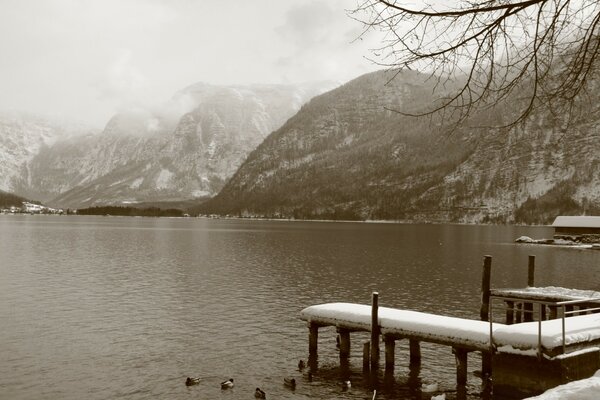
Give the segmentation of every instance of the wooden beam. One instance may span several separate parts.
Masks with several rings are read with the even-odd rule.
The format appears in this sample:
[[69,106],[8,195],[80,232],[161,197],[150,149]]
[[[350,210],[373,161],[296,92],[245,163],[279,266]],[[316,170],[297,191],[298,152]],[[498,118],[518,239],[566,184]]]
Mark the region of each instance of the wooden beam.
[[390,372],[394,370],[395,364],[395,342],[394,338],[386,335],[384,336],[385,344],[385,368],[386,372]]
[[350,331],[346,329],[341,328],[339,329],[338,329],[340,341],[339,346],[339,350],[340,358],[344,359],[349,358],[350,354],[351,343],[350,342]]
[[453,348],[453,352],[455,356],[457,373],[457,385],[462,386],[466,385],[467,381],[467,360],[468,352],[464,349],[457,348]]
[[482,278],[481,293],[481,300],[480,317],[481,321],[489,321],[489,304],[490,294],[491,268],[492,256],[485,256],[484,259]]
[[409,339],[410,361],[410,365],[420,365],[421,361],[420,341],[413,339]]
[[370,350],[371,364],[371,370],[377,370],[379,366],[379,336],[380,338],[378,315],[378,292],[373,292],[372,295],[371,323],[371,338],[370,342],[371,346]]
[[318,331],[319,327],[318,325],[313,323],[309,323],[309,355],[311,356],[315,356],[317,355],[318,347]]

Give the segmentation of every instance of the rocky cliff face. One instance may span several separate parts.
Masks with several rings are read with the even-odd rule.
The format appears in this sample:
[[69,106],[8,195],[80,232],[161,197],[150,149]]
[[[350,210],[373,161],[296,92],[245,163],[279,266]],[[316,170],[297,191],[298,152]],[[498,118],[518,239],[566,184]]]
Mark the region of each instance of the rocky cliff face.
[[40,153],[52,146],[57,142],[85,132],[92,132],[92,130],[84,126],[21,112],[0,112],[0,190],[15,191],[17,181],[31,184],[31,161]]
[[[433,82],[414,72],[404,72],[391,81],[390,73],[378,72],[363,76],[337,89],[313,99],[280,129],[269,136],[248,158],[218,196],[198,208],[199,212],[244,215],[305,218],[361,219],[394,219],[420,221],[490,222],[546,222],[557,213],[579,211],[585,205],[589,211],[600,205],[600,140],[600,116],[590,101],[579,104],[583,111],[565,130],[561,117],[543,113],[534,116],[524,125],[508,130],[463,127],[451,132],[441,119],[413,119],[387,110],[409,105],[416,108],[434,101],[431,95]],[[514,110],[489,110],[475,116],[472,122],[474,126],[501,123],[505,114]],[[540,211],[533,220],[526,217],[542,204],[546,207],[546,216]]]
[[[14,174],[7,189],[63,207],[83,207],[104,204],[133,203],[147,201],[167,201],[208,197],[216,194],[245,158],[264,138],[298,110],[303,103],[333,84],[325,83],[303,86],[268,85],[218,87],[205,84],[193,85],[177,93],[171,101],[161,110],[135,110],[121,113],[112,118],[101,133],[58,140],[30,150],[28,157],[15,161],[13,168],[20,166],[20,172]],[[186,110],[181,113],[182,104]]]

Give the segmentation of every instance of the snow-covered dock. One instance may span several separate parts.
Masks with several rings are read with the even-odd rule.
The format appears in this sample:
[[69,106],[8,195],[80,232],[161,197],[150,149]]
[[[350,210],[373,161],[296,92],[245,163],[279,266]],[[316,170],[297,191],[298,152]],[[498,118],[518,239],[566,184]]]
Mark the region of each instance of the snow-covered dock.
[[[556,355],[562,353],[563,339],[563,321],[559,319],[509,325],[433,314],[407,310],[379,307],[379,331],[384,337],[391,337],[395,339],[411,339],[456,347],[471,351],[490,351],[493,346],[494,351],[536,355],[540,344],[545,355]],[[351,303],[328,303],[307,307],[300,312],[300,317],[311,325],[323,326],[335,326],[338,330],[359,331],[371,331],[371,306]],[[589,314],[564,319],[564,344],[569,348],[578,348],[582,346],[594,346],[600,344],[600,314]]]
[[[394,336],[398,338],[416,339],[451,346],[459,346],[470,350],[489,351],[490,326],[488,322],[439,315],[407,310],[379,307],[379,325],[380,333],[385,336]],[[348,303],[329,303],[307,307],[300,312],[301,319],[305,320],[310,324],[315,324],[319,326],[334,326],[339,329],[344,329],[352,331],[371,331],[371,306],[367,305]]]
[[420,363],[420,342],[427,342],[450,346],[456,358],[457,385],[465,385],[467,380],[467,356],[470,351],[481,351],[483,361],[482,372],[492,376],[495,382],[507,385],[518,385],[527,380],[538,382],[548,376],[555,380],[550,383],[534,383],[535,387],[551,387],[569,380],[573,376],[585,377],[600,367],[600,321],[600,314],[581,315],[558,319],[521,323],[509,325],[498,323],[445,316],[414,311],[349,303],[328,303],[307,307],[300,312],[300,318],[309,324],[309,352],[312,359],[316,359],[319,327],[335,326],[340,338],[340,359],[348,359],[350,352],[350,333],[358,331],[371,332],[371,341],[363,349],[363,365],[377,368],[379,357],[379,335],[383,336],[385,344],[385,370],[393,371],[395,362],[395,341],[405,339],[410,341],[410,364]]
[[[372,305],[348,303],[329,303],[310,306],[300,311],[300,318],[307,322],[309,330],[309,365],[316,367],[319,328],[328,326],[337,328],[340,362],[347,363],[350,355],[350,333],[358,331],[370,332],[370,341],[363,344],[363,369],[373,371],[379,368],[379,349],[381,338],[385,344],[385,372],[393,371],[395,363],[395,341],[409,340],[410,365],[421,364],[420,342],[428,342],[451,347],[456,359],[457,385],[464,386],[467,380],[467,354],[474,351],[481,352],[481,377],[491,377],[494,383],[494,394],[522,397],[541,393],[550,388],[573,380],[587,378],[600,368],[600,292],[553,287],[534,287],[535,255],[528,256],[527,287],[514,289],[491,289],[491,256],[484,256],[482,275],[480,320],[453,317],[402,309],[379,307],[378,292],[372,293]],[[493,315],[502,308],[506,316]]]

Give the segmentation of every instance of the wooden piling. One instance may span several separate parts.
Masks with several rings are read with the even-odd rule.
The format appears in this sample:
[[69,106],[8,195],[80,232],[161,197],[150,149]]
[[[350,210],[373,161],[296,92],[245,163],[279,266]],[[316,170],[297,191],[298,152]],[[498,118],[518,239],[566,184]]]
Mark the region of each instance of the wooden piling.
[[523,305],[522,303],[518,303],[516,307],[515,319],[515,323],[521,323],[522,321],[522,311]]
[[349,358],[350,354],[350,331],[347,329],[338,329],[339,336],[340,340],[340,344],[339,349],[340,358],[343,359]]
[[410,365],[420,365],[421,361],[421,356],[420,343],[419,341],[414,339],[410,339],[409,341],[410,359]]
[[[480,317],[481,321],[489,321],[489,317],[491,278],[491,269],[492,257],[488,255],[484,256],[481,291],[482,293],[481,302]],[[453,351],[459,351],[459,353],[455,352],[457,363],[457,381],[460,386],[466,384],[466,350],[464,356],[464,372],[463,370],[463,366],[459,362],[459,356],[462,364],[462,357],[463,356],[460,349],[453,349]],[[482,370],[491,373],[491,354],[487,352],[482,352]],[[461,374],[464,373],[464,379]]]
[[363,344],[363,371],[365,372],[369,371],[370,367],[370,342],[368,341]]
[[453,352],[455,356],[457,373],[457,385],[461,386],[466,385],[467,381],[467,359],[468,353],[465,349],[457,348],[453,347]]
[[385,345],[385,372],[393,372],[395,365],[395,338],[385,335],[384,337]]
[[[535,255],[529,255],[528,260],[528,276],[527,287],[534,287],[535,260]],[[525,302],[523,305],[523,322],[532,322],[534,318],[533,317],[533,303]]]
[[371,370],[377,370],[379,366],[379,338],[380,336],[378,320],[378,292],[372,292],[371,328],[370,352],[371,364]]
[[485,256],[484,259],[482,279],[481,292],[482,292],[481,303],[480,315],[481,321],[489,321],[489,308],[490,290],[491,272],[491,268],[492,256]]
[[317,356],[318,346],[318,332],[319,326],[313,323],[309,323],[309,355],[312,356],[316,357]]
[[527,286],[529,287],[533,287],[535,286],[534,282],[535,266],[535,255],[529,255],[528,260],[528,281]]

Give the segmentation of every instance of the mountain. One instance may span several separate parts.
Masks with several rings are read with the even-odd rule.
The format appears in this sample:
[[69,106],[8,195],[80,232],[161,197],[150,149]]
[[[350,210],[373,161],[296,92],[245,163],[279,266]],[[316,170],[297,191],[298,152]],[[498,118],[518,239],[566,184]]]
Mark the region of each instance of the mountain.
[[[560,113],[538,112],[522,125],[503,130],[480,127],[500,124],[518,110],[518,99],[504,107],[479,112],[464,126],[452,131],[441,116],[416,119],[388,110],[407,108],[418,109],[438,100],[433,96],[435,81],[413,71],[381,71],[362,76],[336,89],[313,99],[254,150],[218,195],[194,210],[203,213],[295,218],[464,222],[547,222],[559,212],[581,212],[584,206],[590,211],[600,207],[600,150],[600,117],[595,100],[583,99],[579,105],[579,113],[567,127]],[[536,213],[536,206],[543,206],[545,211]]]
[[23,161],[22,173],[12,179],[11,190],[57,206],[74,208],[110,204],[135,204],[141,202],[169,202],[214,196],[251,151],[272,131],[278,128],[310,98],[332,87],[332,83],[314,83],[302,85],[274,85],[220,86],[198,83],[179,91],[165,104],[154,109],[140,108],[121,112],[112,118],[101,133],[66,138],[45,146],[39,146],[37,153]]
[[[16,187],[16,181],[31,184],[32,176],[29,164],[37,155],[57,142],[85,132],[91,132],[91,129],[83,125],[28,113],[13,111],[0,112],[0,190],[20,193]],[[20,194],[27,195],[27,193]]]
[[0,190],[0,209],[5,208],[10,208],[11,206],[20,207],[21,207],[23,202],[28,200],[25,199],[25,198]]

